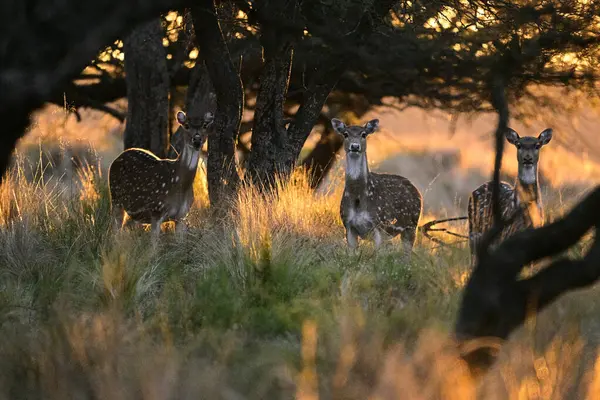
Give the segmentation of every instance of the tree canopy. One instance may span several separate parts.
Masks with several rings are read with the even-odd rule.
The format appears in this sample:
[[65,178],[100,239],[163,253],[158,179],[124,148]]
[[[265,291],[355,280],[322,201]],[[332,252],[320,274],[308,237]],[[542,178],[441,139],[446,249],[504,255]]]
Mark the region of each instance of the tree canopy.
[[[287,174],[296,166],[303,145],[317,122],[326,125],[330,117],[344,113],[359,115],[373,105],[386,104],[396,107],[416,106],[458,112],[496,111],[499,115],[494,183],[498,188],[503,146],[502,135],[508,125],[511,106],[524,98],[542,106],[548,102],[544,95],[531,89],[540,85],[577,88],[595,96],[599,55],[600,3],[583,0],[550,1],[458,0],[228,0],[147,0],[140,2],[97,0],[92,2],[23,0],[0,2],[0,12],[6,18],[0,29],[0,116],[3,128],[0,138],[0,174],[6,171],[12,151],[29,124],[31,113],[49,101],[63,105],[65,97],[75,112],[80,107],[95,107],[123,120],[126,114],[106,104],[129,95],[128,122],[132,130],[147,122],[148,135],[165,136],[168,92],[175,86],[189,86],[184,106],[197,114],[199,108],[214,107],[216,131],[209,139],[208,181],[212,205],[221,203],[222,196],[234,191],[240,179],[234,157],[241,129],[253,131],[243,168],[251,179],[269,187],[277,173]],[[496,214],[495,224],[479,250],[479,261],[466,287],[456,329],[457,337],[477,338],[488,335],[503,339],[525,320],[528,302],[536,296],[536,312],[565,292],[595,282],[600,275],[596,240],[582,260],[559,259],[529,280],[516,279],[525,263],[558,254],[597,224],[598,196],[597,189],[564,218],[540,229],[521,232],[492,251],[487,246],[505,222]],[[253,123],[241,128],[242,108],[254,111]],[[165,150],[165,140],[150,140],[148,146]],[[154,89],[158,101],[139,101]],[[144,138],[129,131],[135,140]],[[149,112],[159,106],[160,112]]]

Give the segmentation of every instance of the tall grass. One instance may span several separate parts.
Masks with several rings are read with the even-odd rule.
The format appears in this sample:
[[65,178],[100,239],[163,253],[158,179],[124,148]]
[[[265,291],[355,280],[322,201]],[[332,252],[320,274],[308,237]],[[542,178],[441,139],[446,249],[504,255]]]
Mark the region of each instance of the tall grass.
[[480,383],[472,380],[450,337],[462,288],[468,275],[468,251],[463,248],[431,248],[423,241],[409,264],[403,263],[399,243],[393,242],[377,253],[371,244],[364,242],[358,255],[348,254],[339,217],[340,192],[313,194],[303,173],[277,184],[276,194],[264,195],[251,185],[242,188],[226,221],[212,221],[204,210],[207,200],[204,174],[200,172],[195,188],[196,206],[188,218],[190,229],[184,236],[164,231],[159,246],[153,248],[148,233],[142,229],[113,233],[110,226],[110,208],[105,178],[95,166],[82,169],[75,184],[46,179],[41,173],[28,180],[24,161],[20,159],[6,177],[0,193],[0,399],[188,399],[415,399],[596,398],[600,381],[597,288],[567,296],[516,333],[507,344],[496,367]]

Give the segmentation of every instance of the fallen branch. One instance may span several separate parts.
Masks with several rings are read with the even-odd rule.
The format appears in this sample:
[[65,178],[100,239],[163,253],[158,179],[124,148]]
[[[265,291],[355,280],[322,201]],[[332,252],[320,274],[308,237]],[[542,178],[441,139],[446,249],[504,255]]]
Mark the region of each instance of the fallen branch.
[[451,243],[448,243],[441,240],[430,235],[430,232],[442,232],[449,235],[465,239],[468,239],[468,236],[452,232],[445,228],[432,228],[436,225],[442,223],[456,221],[465,220],[468,218],[463,216],[464,217],[456,217],[438,220],[434,220],[424,224],[419,227],[419,230],[425,237],[434,242],[440,244],[444,246],[450,246],[457,243],[463,242],[463,241]]
[[[521,280],[520,274],[524,266],[544,258],[556,256],[564,252],[577,243],[593,226],[597,230],[600,225],[600,185],[562,218],[548,225],[535,229],[531,228],[514,234],[478,261],[464,291],[455,329],[455,333],[462,349],[469,347],[472,341],[476,342],[486,338],[493,338],[503,341],[531,315],[535,315],[562,295],[574,290],[588,286],[600,279],[600,236],[596,233],[592,246],[582,258],[575,260],[562,256],[534,276]],[[494,362],[497,352],[497,347],[482,346],[472,351],[465,351],[464,357],[474,369],[485,370]]]

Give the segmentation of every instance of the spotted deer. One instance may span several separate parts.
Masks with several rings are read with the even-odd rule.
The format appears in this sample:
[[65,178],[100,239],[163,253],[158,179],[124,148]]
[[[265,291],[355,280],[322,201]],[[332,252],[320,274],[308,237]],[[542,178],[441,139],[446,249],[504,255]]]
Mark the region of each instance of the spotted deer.
[[347,244],[353,250],[357,248],[359,238],[372,238],[378,248],[385,238],[392,238],[400,234],[404,245],[405,257],[409,258],[416,238],[416,233],[422,210],[422,197],[419,191],[408,179],[398,175],[371,173],[369,169],[367,159],[367,136],[375,132],[378,127],[379,121],[375,119],[368,122],[363,126],[346,126],[341,120],[333,118],[332,123],[334,130],[344,138],[344,147],[346,158],[346,167],[345,186],[340,209],[341,218],[346,231]]
[[[552,140],[552,129],[546,129],[537,137],[520,137],[517,132],[509,128],[505,135],[508,142],[517,148],[518,174],[515,187],[505,182],[500,182],[500,202],[501,214],[504,219],[511,221],[502,231],[497,242],[502,241],[516,232],[531,227],[541,226],[544,222],[544,215],[538,181],[538,163],[540,155],[540,149]],[[492,182],[487,182],[477,188],[470,196],[468,205],[469,242],[472,264],[476,262],[476,249],[481,237],[493,225],[492,194]]]
[[206,113],[200,121],[190,121],[184,112],[179,111],[176,116],[179,124],[183,127],[185,136],[183,149],[176,159],[161,159],[151,152],[143,149],[131,148],[124,151],[114,160],[109,169],[109,188],[113,215],[117,229],[132,222],[151,224],[152,236],[157,236],[160,232],[161,223],[168,221],[175,221],[177,230],[182,230],[181,220],[187,215],[194,200],[193,183],[196,173],[200,152],[209,131],[213,125],[213,113]]

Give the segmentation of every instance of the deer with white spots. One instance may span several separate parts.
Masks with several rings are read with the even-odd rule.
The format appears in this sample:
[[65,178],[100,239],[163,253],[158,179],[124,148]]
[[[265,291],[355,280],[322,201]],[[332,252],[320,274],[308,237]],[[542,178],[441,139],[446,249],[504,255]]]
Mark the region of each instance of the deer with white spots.
[[117,229],[130,222],[150,224],[153,236],[160,234],[161,223],[168,221],[175,221],[177,231],[183,228],[181,220],[187,215],[194,200],[193,184],[202,147],[213,124],[213,113],[206,113],[200,121],[189,121],[185,113],[180,110],[177,114],[177,121],[184,129],[184,145],[181,154],[175,159],[161,159],[148,150],[133,148],[127,149],[114,160],[109,169],[109,187],[113,214]]
[[[518,174],[515,187],[505,182],[500,182],[500,206],[503,219],[511,221],[500,234],[498,241],[502,241],[516,232],[531,227],[537,227],[544,224],[544,215],[538,181],[538,165],[540,154],[540,149],[552,140],[552,129],[546,129],[537,137],[520,137],[517,132],[509,128],[505,135],[508,142],[517,148]],[[492,187],[492,182],[488,182],[475,189],[470,196],[468,204],[469,242],[472,264],[476,263],[476,249],[482,235],[493,226]]]
[[416,237],[416,233],[422,210],[422,197],[419,191],[407,178],[397,175],[373,173],[369,171],[367,159],[367,136],[375,132],[380,122],[376,119],[370,121],[363,126],[346,126],[341,120],[333,118],[331,123],[335,131],[344,137],[344,147],[346,158],[346,169],[345,186],[340,208],[341,218],[345,227],[348,246],[352,249],[357,248],[359,238],[372,238],[377,248],[381,245],[384,239],[392,238],[400,234],[404,245],[405,257],[409,259]]

